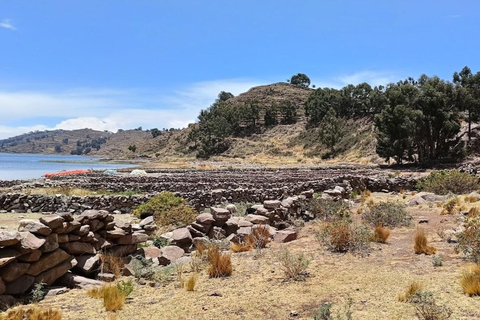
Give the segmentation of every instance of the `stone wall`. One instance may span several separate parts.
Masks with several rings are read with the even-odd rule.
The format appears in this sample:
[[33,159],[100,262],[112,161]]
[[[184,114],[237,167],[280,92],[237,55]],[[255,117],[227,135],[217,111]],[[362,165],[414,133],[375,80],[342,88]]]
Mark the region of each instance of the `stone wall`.
[[97,275],[100,263],[100,253],[111,254],[117,256],[125,256],[137,251],[137,244],[146,241],[149,233],[156,229],[151,218],[138,225],[122,222],[115,222],[113,216],[104,210],[88,210],[75,217],[70,212],[63,212],[52,215],[44,215],[38,220],[25,219],[20,221],[19,231],[6,231],[0,232],[0,295],[17,295],[29,292],[35,283],[43,282],[48,286],[71,270],[78,274],[89,276]]
[[[139,177],[137,183],[124,184],[124,178],[113,177],[109,180],[104,181],[102,188],[113,188],[112,185],[122,186],[122,191],[129,190],[142,190],[149,193],[144,195],[125,196],[117,195],[104,195],[80,197],[59,195],[53,196],[22,194],[22,188],[17,188],[18,192],[5,194],[0,194],[0,210],[20,212],[45,212],[68,211],[76,214],[86,210],[106,210],[110,213],[130,213],[133,208],[145,202],[157,192],[165,190],[173,192],[189,201],[192,206],[199,210],[227,202],[232,203],[246,202],[255,203],[261,203],[266,200],[274,200],[296,195],[308,190],[319,193],[337,186],[341,186],[348,189],[361,190],[368,189],[372,191],[395,191],[412,189],[416,183],[416,179],[396,178],[386,178],[355,176],[340,176],[335,178],[295,182],[285,178],[284,185],[275,186],[275,184],[264,185],[262,181],[253,181],[243,184],[228,185],[216,180],[201,184],[194,184],[193,182],[176,184],[171,181],[168,188],[164,187],[161,183],[152,178]],[[57,186],[56,182],[49,181],[36,186],[28,184],[22,187],[40,187]],[[85,184],[77,182],[77,186],[87,188],[93,186]]]

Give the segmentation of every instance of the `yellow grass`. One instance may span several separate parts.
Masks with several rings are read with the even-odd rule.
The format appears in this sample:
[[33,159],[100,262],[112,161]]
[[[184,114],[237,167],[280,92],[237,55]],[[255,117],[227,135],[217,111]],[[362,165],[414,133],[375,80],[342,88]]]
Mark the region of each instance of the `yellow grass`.
[[417,291],[422,290],[423,286],[420,284],[416,282],[412,282],[407,288],[405,292],[402,294],[398,296],[398,301],[403,302],[408,302]]
[[480,264],[472,264],[468,265],[466,269],[463,273],[461,279],[461,285],[464,293],[470,296],[480,296]]
[[416,232],[414,236],[414,250],[415,254],[424,254],[428,255],[435,254],[437,250],[433,247],[432,246],[428,246],[428,241],[425,234],[425,230],[422,228],[417,228]]
[[377,226],[374,231],[373,237],[373,241],[380,243],[386,243],[391,233],[392,232],[388,229],[381,226]]
[[469,210],[468,217],[469,218],[474,218],[480,216],[480,209],[477,207],[473,207]]
[[230,276],[232,273],[233,269],[231,261],[231,256],[228,254],[224,254],[220,253],[219,247],[213,247],[209,249],[209,258],[210,264],[208,268],[208,273],[210,278],[214,278]]
[[197,281],[198,276],[196,275],[198,274],[195,273],[191,274],[185,283],[184,286],[187,291],[194,291]]
[[101,287],[88,290],[87,293],[88,296],[94,298],[103,298],[103,304],[106,311],[115,311],[122,308],[124,306],[126,298],[125,294],[121,292],[115,284],[106,284]]
[[62,194],[68,196],[84,196],[95,195],[99,193],[88,189],[78,188],[72,188],[68,186],[62,186],[60,187],[37,188],[31,188],[25,189],[22,191],[26,194],[39,194],[53,196],[57,194]]
[[41,306],[35,305],[36,306],[24,307],[19,307],[12,309],[5,313],[0,315],[0,320],[62,320],[62,313],[58,310],[50,308],[46,308]]
[[465,196],[464,199],[465,202],[469,203],[473,203],[478,201],[477,197],[473,196]]

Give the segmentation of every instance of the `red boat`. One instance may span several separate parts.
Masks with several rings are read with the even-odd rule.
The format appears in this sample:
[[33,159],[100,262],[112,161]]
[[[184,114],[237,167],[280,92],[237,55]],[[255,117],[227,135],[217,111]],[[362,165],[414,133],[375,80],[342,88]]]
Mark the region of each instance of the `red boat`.
[[68,175],[83,174],[89,174],[93,171],[89,170],[73,170],[69,171],[64,171],[53,173],[46,173],[44,176],[47,178],[58,176]]

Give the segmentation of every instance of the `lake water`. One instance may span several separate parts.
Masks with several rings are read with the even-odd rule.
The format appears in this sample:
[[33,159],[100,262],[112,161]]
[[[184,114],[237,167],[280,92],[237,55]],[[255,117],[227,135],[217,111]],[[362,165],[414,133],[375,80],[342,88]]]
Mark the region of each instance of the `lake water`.
[[23,154],[12,154],[0,153],[0,180],[20,180],[41,178],[45,173],[52,172],[58,172],[64,170],[89,169],[97,170],[126,168],[135,166],[128,164],[114,164],[105,162],[101,162],[98,158],[83,156],[57,155]]

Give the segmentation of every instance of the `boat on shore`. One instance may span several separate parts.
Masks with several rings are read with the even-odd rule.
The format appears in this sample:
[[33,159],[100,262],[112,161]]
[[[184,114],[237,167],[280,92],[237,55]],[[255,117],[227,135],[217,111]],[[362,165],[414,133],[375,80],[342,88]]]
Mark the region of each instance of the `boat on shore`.
[[88,174],[92,173],[92,170],[71,170],[67,171],[64,171],[52,173],[47,173],[43,175],[47,178],[49,178],[57,176],[71,175],[84,174]]

